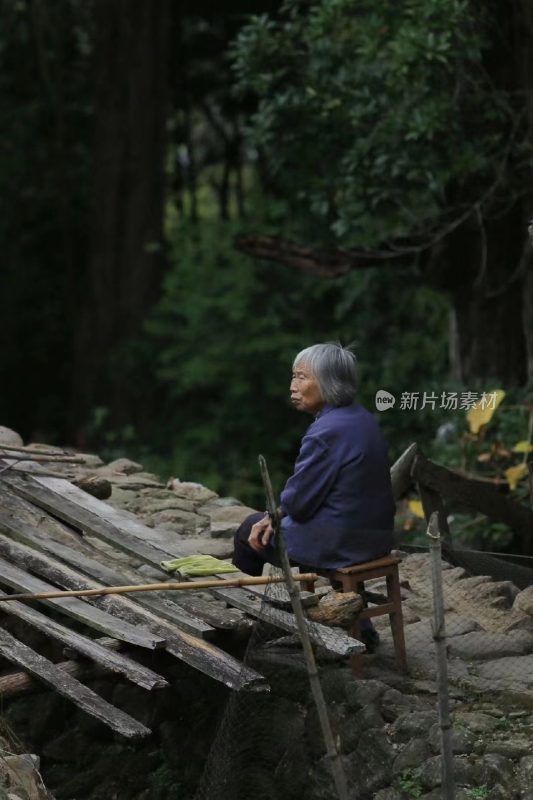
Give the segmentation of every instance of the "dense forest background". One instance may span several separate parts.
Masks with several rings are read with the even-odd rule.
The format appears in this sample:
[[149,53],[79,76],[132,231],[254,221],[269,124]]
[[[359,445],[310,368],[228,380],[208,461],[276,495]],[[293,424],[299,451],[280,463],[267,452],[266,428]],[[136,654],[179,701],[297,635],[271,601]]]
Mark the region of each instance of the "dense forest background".
[[[532,216],[533,12],[527,0],[286,0],[244,0],[215,4],[144,0],[0,0],[0,174],[2,181],[0,300],[0,423],[18,430],[24,438],[133,457],[162,474],[200,481],[222,492],[262,506],[256,454],[265,453],[278,486],[290,471],[302,432],[310,421],[297,415],[287,402],[292,358],[303,347],[323,339],[353,343],[360,362],[360,401],[374,411],[376,390],[393,392],[398,404],[379,416],[394,459],[413,440],[442,461],[497,473],[517,462],[511,446],[531,438],[533,367],[533,274],[528,222]],[[483,442],[471,442],[464,411],[435,407],[400,409],[401,393],[486,392],[501,388],[507,393]]]

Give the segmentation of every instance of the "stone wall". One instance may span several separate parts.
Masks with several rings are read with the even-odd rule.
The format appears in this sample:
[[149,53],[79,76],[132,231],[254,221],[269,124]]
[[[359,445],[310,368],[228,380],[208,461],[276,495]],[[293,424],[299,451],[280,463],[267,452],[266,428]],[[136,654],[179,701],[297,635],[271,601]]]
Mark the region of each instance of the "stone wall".
[[[191,800],[229,692],[183,665],[167,664],[173,679],[172,686],[152,696],[109,678],[98,680],[92,687],[154,729],[154,737],[138,745],[125,744],[61,699],[47,692],[19,698],[5,708],[7,719],[29,748],[40,754],[45,779],[59,800]],[[463,570],[443,563],[453,734],[453,750],[458,799],[533,800],[533,587],[521,591],[509,581],[493,581],[489,576],[468,576]],[[377,619],[382,642],[377,653],[366,658],[364,679],[355,681],[347,665],[334,662],[323,666],[323,680],[333,724],[342,744],[343,758],[352,793],[359,800],[429,800],[442,797],[432,617],[431,567],[427,554],[403,556],[401,575],[409,669],[407,676],[397,671],[387,617]],[[221,498],[204,486],[171,478],[164,482],[128,459],[119,459],[105,465],[97,456],[87,455],[83,467],[76,470],[77,477],[97,477],[109,481],[111,505],[139,516],[146,525],[170,529],[188,550],[228,558],[232,549],[232,533],[251,510],[233,498]],[[319,744],[317,721],[307,690],[307,679],[299,652],[281,658],[285,675],[293,674],[291,694],[275,700],[271,710],[279,742],[297,739],[297,755],[289,764],[297,800],[300,786],[310,800],[333,798],[331,778]],[[245,627],[221,640],[221,644],[241,656]],[[149,577],[152,569],[124,557],[124,561]]]

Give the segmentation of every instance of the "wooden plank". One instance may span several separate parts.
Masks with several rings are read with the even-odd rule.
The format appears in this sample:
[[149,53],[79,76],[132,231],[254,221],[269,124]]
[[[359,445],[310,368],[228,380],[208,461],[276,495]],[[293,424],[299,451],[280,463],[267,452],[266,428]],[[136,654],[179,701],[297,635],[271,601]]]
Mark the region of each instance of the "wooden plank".
[[[4,479],[17,493],[66,521],[88,530],[129,553],[144,559],[148,563],[159,567],[160,561],[178,557],[182,555],[173,541],[162,532],[146,527],[133,518],[82,492],[67,482],[58,479],[29,477],[23,478],[10,476]],[[340,655],[364,651],[364,645],[348,636],[335,633],[323,626],[319,626],[320,630],[313,632],[314,640],[323,645],[331,646],[331,651]],[[254,603],[244,589],[222,589],[210,590],[217,597],[262,620],[268,612],[263,610],[260,603]],[[270,610],[269,621],[273,622],[284,615],[282,628],[295,633],[297,629],[294,617],[286,612]],[[164,545],[168,550],[160,550]]]
[[[50,547],[44,547],[50,555],[54,555],[69,566],[77,569],[87,577],[91,577],[103,585],[114,586],[126,583],[132,585],[140,585],[146,582],[136,571],[128,568],[118,570],[102,564],[94,559],[67,547],[50,543]],[[177,625],[181,629],[201,638],[213,638],[216,634],[215,629],[204,621],[195,617],[168,597],[172,592],[154,594],[135,594],[130,600],[165,620]],[[169,576],[162,571],[161,580]]]
[[127,512],[119,511],[108,504],[89,495],[65,480],[27,475],[23,477],[5,473],[1,478],[21,496],[60,518],[69,524],[83,531],[88,531],[127,553],[133,553],[147,563],[159,565],[161,561],[167,558],[180,557],[173,546],[172,535],[168,532],[145,526]]
[[18,666],[23,668],[33,676],[63,696],[69,699],[86,712],[110,727],[114,731],[128,738],[139,738],[149,735],[151,730],[108,702],[47,659],[19,641],[5,630],[0,627],[0,655]]
[[[0,611],[14,616],[24,621],[37,630],[88,658],[105,669],[122,675],[137,685],[149,690],[166,686],[168,682],[161,676],[128,657],[103,647],[99,643],[65,627],[52,619],[22,603],[14,601],[2,605]],[[6,593],[0,592],[0,597],[4,597]]]
[[[139,626],[165,642],[165,650],[203,672],[233,688],[252,688],[266,687],[266,681],[261,675],[244,667],[242,663],[214,645],[207,645],[200,639],[187,633],[176,626],[161,619],[153,613],[124,597],[118,596],[86,598],[97,613],[113,613],[112,619],[119,618],[122,624],[137,630]],[[12,541],[0,534],[0,554],[6,556],[64,589],[76,589],[93,588],[99,585],[46,555],[39,553],[24,545]],[[3,567],[4,559],[0,559],[0,582],[5,572]],[[64,598],[61,603],[74,598]]]
[[393,496],[396,502],[406,493],[413,482],[411,471],[412,465],[417,452],[417,443],[412,443],[400,456],[391,467],[391,480]]
[[[0,698],[6,698],[21,693],[42,689],[42,685],[27,672],[21,672],[9,673],[0,677]],[[106,670],[84,659],[81,661],[73,657],[73,658],[56,664],[57,667],[76,678],[92,678],[105,675]],[[124,647],[124,643],[104,636],[96,640],[99,645],[109,650],[117,651]],[[68,655],[68,647],[65,654]]]
[[[174,600],[175,593],[141,594],[130,597],[132,601],[161,618],[176,625],[182,630],[197,636],[212,640],[216,634],[215,628],[224,629],[234,629],[239,621],[225,609],[213,609],[212,604],[199,598],[187,598]],[[39,535],[34,538],[25,540],[31,544],[84,574],[108,586],[127,583],[140,585],[145,582],[136,571],[126,566],[120,565],[120,569],[114,569],[77,550],[54,542]],[[161,570],[161,580],[170,579],[169,574]],[[4,527],[2,515],[0,511],[0,530]]]
[[[150,625],[150,630],[165,638],[165,648],[167,652],[214,679],[235,690],[261,691],[268,689],[268,684],[265,678],[257,672],[247,667],[231,655],[207,641],[193,636],[180,629],[168,622],[157,618],[148,611],[143,611],[142,622],[146,625],[147,615],[154,618]],[[120,610],[120,617],[134,625],[139,621],[139,608],[133,603],[125,601]],[[111,598],[105,597],[98,598],[94,597],[93,602],[103,609]]]
[[[87,626],[112,637],[143,648],[152,649],[165,646],[164,639],[147,631],[124,622],[97,608],[93,607],[84,601],[76,598],[63,598],[41,601],[44,603],[73,618]],[[51,591],[57,587],[31,575],[0,557],[0,584],[6,585],[18,590],[32,592]]]
[[[0,480],[0,529],[16,540],[49,554],[106,585],[141,582],[143,580],[135,570],[121,562],[117,562],[87,542],[83,536],[74,532],[63,523],[43,512],[21,497],[17,495]],[[221,608],[219,604],[214,608],[212,603],[196,596],[164,598],[148,596],[140,603],[164,618],[177,623],[183,630],[211,639],[215,629],[233,629],[240,623],[240,615],[229,609]],[[160,568],[162,578],[169,575]]]
[[[289,632],[297,632],[297,627],[293,613],[274,608],[240,588],[228,588],[220,590],[216,589],[212,590],[215,595],[225,599],[233,605],[257,618]],[[310,637],[314,644],[320,645],[330,652],[340,656],[345,656],[366,651],[365,644],[338,629],[329,628],[321,624],[307,621],[307,625]]]
[[490,519],[507,524],[521,536],[525,544],[529,542],[533,528],[533,511],[523,504],[517,502],[501,494],[493,484],[465,477],[427,459],[419,453],[414,460],[412,471],[413,478],[422,485],[437,492],[447,500],[486,514]]
[[[37,550],[53,557],[79,570],[86,576],[96,580],[102,585],[112,586],[127,583],[140,585],[145,582],[135,571],[126,567],[122,570],[114,569],[79,551],[52,540],[45,535],[35,532],[19,520],[7,519],[0,511],[0,531],[7,532],[19,542],[32,548],[37,548],[30,551],[35,554]],[[155,595],[136,596],[135,602],[162,617],[179,625],[182,629],[194,634],[207,637],[215,635],[215,630],[205,622],[194,617],[178,605],[165,599],[163,594],[159,596]],[[18,564],[23,556],[10,555],[5,551],[6,541],[3,536],[4,550],[0,548],[0,552]]]
[[[291,598],[284,582],[268,584],[251,585],[244,587],[249,593],[257,597],[262,601],[267,602],[274,606],[290,611],[292,607],[292,603]],[[320,597],[318,593],[306,591],[300,588],[299,594],[299,598],[303,608],[307,608],[318,605]],[[231,573],[222,573],[219,577],[225,580],[229,580],[241,578],[249,578],[248,574],[238,571]],[[264,566],[268,569],[263,571],[263,575],[280,575],[280,569],[272,565],[268,564]],[[291,570],[294,576],[298,576],[301,573],[299,567],[292,567]]]

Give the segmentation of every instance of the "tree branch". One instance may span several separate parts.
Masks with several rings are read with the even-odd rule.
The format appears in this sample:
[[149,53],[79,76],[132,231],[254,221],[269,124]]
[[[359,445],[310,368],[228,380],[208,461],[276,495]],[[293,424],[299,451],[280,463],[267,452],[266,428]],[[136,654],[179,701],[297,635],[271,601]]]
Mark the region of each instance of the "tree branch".
[[234,242],[236,249],[254,258],[274,261],[302,272],[324,278],[336,277],[357,269],[365,269],[369,267],[387,266],[390,260],[396,258],[404,258],[407,253],[400,251],[353,251],[336,248],[325,248],[300,245],[295,242],[272,236],[248,236],[237,238]]
[[325,248],[300,245],[295,242],[272,236],[255,235],[235,238],[234,245],[236,249],[252,257],[276,262],[308,274],[323,278],[330,278],[339,276],[355,270],[388,265],[392,259],[412,259],[429,250],[444,240],[475,214],[479,226],[483,218],[483,210],[493,199],[497,189],[504,184],[505,173],[512,148],[523,116],[523,111],[516,115],[500,162],[496,170],[494,181],[476,200],[464,206],[452,208],[447,220],[440,218],[435,226],[419,233],[413,232],[413,236],[387,242],[378,250],[350,250],[339,248]]

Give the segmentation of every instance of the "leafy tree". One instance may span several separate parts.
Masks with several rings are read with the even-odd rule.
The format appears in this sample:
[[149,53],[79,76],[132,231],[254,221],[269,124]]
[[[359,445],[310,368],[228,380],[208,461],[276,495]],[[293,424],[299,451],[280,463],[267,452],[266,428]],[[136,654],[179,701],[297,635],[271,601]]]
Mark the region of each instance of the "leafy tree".
[[[243,226],[217,221],[217,207],[211,206],[211,222],[204,218],[201,237],[183,221],[169,232],[171,266],[164,281],[162,299],[147,323],[148,337],[144,344],[144,380],[151,379],[158,388],[159,412],[143,438],[151,443],[148,452],[133,441],[132,454],[156,470],[201,482],[260,507],[264,503],[257,465],[257,453],[266,454],[275,484],[280,487],[291,471],[302,433],[312,420],[308,416],[295,413],[287,401],[292,360],[299,350],[317,341],[336,340],[354,343],[359,362],[361,403],[372,409],[376,390],[386,388],[399,395],[400,391],[430,390],[438,385],[446,363],[446,303],[429,289],[417,287],[412,269],[347,274],[329,282],[316,281],[312,276],[300,276],[276,265],[258,264],[250,266],[249,258],[235,253],[231,239]],[[427,411],[420,413],[390,412],[380,419],[395,458],[412,438],[422,441],[434,435],[440,414]],[[429,318],[430,336],[418,332],[424,319]],[[408,337],[398,335],[407,323],[413,327]],[[258,213],[260,198],[254,204]]]
[[475,0],[332,0],[285,0],[281,20],[258,15],[241,32],[234,45],[234,66],[240,90],[257,96],[257,109],[251,120],[251,133],[278,191],[287,198],[295,221],[293,234],[307,242],[306,246],[267,237],[247,237],[240,244],[246,252],[324,277],[366,267],[409,261],[417,263],[420,280],[449,295],[454,311],[452,331],[452,376],[472,383],[494,377],[509,384],[524,383],[533,373],[533,297],[530,248],[525,225],[531,210],[531,96],[533,64],[528,38],[533,32],[533,17],[526,2],[512,2],[514,17],[499,3],[478,4]]

